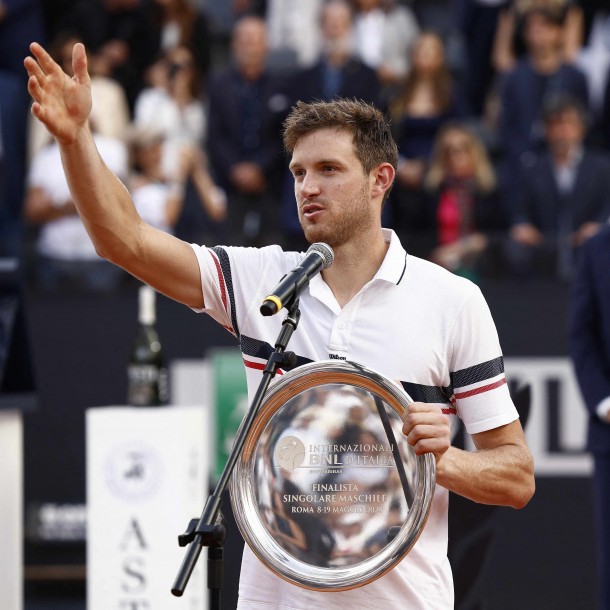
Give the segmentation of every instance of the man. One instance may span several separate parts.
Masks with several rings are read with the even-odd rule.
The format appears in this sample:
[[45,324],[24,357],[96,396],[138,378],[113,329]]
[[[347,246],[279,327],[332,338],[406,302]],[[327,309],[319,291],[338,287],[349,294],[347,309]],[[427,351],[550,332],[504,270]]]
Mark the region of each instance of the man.
[[362,99],[374,104],[379,104],[381,86],[374,70],[370,68],[357,58],[353,44],[353,16],[351,6],[344,0],[331,0],[322,9],[320,17],[320,31],[322,39],[321,55],[312,67],[301,71],[292,79],[291,96],[292,101],[300,100],[309,101],[316,99],[328,100],[338,97]]
[[608,305],[610,301],[610,226],[606,226],[583,246],[579,269],[572,286],[572,303],[570,319],[570,350],[577,377],[589,414],[589,422],[587,447],[594,457],[595,514],[597,531],[599,594],[599,610],[610,610],[610,526],[607,519],[610,514],[610,309]]
[[[273,575],[246,548],[241,575],[240,608],[256,609],[405,608],[452,609],[453,605],[451,573],[447,557],[447,501],[449,489],[478,502],[523,507],[534,492],[533,464],[515,409],[509,397],[497,335],[488,309],[477,286],[432,264],[407,255],[394,234],[381,228],[381,208],[395,176],[397,149],[382,113],[362,102],[339,100],[297,105],[285,123],[285,147],[290,153],[298,211],[308,242],[325,241],[335,250],[334,264],[313,279],[301,297],[302,322],[289,347],[305,359],[347,358],[374,367],[390,379],[398,379],[436,402],[414,402],[405,415],[403,431],[417,454],[430,453],[436,458],[438,483],[427,525],[414,548],[394,570],[364,588],[337,593],[316,592],[296,587]],[[101,162],[85,122],[90,110],[85,52],[79,44],[74,49],[75,80],[70,81],[38,44],[31,45],[34,56],[26,59],[34,115],[45,123],[60,143],[67,175],[79,210],[100,253],[165,294],[193,308],[205,311],[234,332],[242,342],[250,392],[255,390],[261,375],[260,364],[278,334],[278,319],[260,316],[253,305],[262,301],[278,278],[295,266],[302,255],[284,252],[277,246],[260,249],[194,247],[146,225],[138,216],[125,190]],[[450,424],[458,410],[479,451],[470,453],[450,447]]]
[[[291,105],[298,101],[329,100],[339,97],[360,99],[379,106],[381,94],[381,85],[374,70],[363,63],[355,54],[353,46],[353,20],[352,7],[344,0],[330,0],[321,8],[319,27],[322,41],[320,57],[314,65],[295,74],[289,85],[289,94]],[[303,235],[294,203],[293,185],[294,181],[286,169],[282,179],[281,211],[282,231],[285,244],[291,244],[291,250],[296,244],[300,247],[304,245]]]
[[572,273],[575,250],[600,229],[610,215],[610,160],[607,156],[587,149],[584,143],[587,120],[585,109],[577,98],[563,93],[549,99],[543,111],[547,150],[537,155],[532,154],[523,157],[516,210],[513,215],[513,225],[510,232],[514,245],[514,262],[531,270],[532,264],[537,271],[569,279]]
[[281,122],[288,109],[288,99],[283,92],[281,80],[270,74],[266,68],[267,48],[266,24],[261,18],[250,16],[241,19],[236,23],[232,36],[233,66],[214,74],[208,85],[209,106],[208,133],[207,139],[210,162],[216,178],[227,193],[231,242],[246,245],[266,245],[277,238],[275,201],[277,197],[276,188],[282,160],[280,134]]
[[500,135],[505,157],[504,176],[507,192],[514,196],[515,175],[517,175],[521,156],[526,151],[540,148],[544,133],[541,121],[541,111],[548,97],[560,93],[568,93],[579,99],[585,107],[588,103],[588,93],[586,79],[583,73],[575,67],[564,62],[563,49],[563,12],[548,8],[532,8],[524,15],[524,36],[526,47],[526,54],[506,77],[502,87]]

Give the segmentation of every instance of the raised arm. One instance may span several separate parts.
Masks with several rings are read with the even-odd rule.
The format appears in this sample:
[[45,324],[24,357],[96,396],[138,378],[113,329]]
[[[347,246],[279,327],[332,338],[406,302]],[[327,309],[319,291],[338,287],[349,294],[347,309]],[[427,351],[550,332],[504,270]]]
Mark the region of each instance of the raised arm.
[[60,145],[63,166],[76,207],[99,255],[116,264],[168,296],[189,306],[199,307],[203,305],[199,267],[194,253],[189,245],[173,236],[148,225],[140,218],[124,185],[106,166],[99,155],[88,124],[92,103],[90,83],[84,46],[80,42],[74,46],[72,58],[75,77],[70,78],[38,43],[34,43],[30,46],[33,56],[25,59],[24,64],[29,74],[28,89],[33,99],[32,114],[44,124]]

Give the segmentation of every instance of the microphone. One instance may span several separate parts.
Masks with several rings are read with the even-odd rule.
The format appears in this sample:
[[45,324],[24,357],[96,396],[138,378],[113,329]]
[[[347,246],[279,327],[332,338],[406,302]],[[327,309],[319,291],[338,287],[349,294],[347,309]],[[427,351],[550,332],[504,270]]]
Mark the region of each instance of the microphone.
[[262,316],[270,316],[279,312],[284,305],[299,297],[302,290],[308,285],[310,280],[322,270],[331,266],[334,256],[332,248],[324,243],[315,243],[310,246],[305,255],[296,267],[282,278],[277,286],[271,294],[265,298],[260,308]]

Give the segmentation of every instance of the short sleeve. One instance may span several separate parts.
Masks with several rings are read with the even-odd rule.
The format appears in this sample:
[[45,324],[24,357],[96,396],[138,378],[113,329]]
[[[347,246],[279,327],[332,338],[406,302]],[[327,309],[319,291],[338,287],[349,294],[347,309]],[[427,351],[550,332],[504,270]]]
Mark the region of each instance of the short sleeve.
[[450,376],[457,413],[464,423],[468,434],[474,434],[502,426],[516,420],[519,416],[510,396],[504,369],[504,362],[496,328],[488,306],[478,287],[473,285],[470,294],[465,300],[455,322],[452,335],[452,352],[450,366]]

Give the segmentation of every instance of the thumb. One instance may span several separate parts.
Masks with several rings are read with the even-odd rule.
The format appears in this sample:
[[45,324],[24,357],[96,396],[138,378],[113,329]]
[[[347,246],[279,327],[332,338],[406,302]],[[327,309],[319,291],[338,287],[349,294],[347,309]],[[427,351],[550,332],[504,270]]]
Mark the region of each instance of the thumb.
[[86,51],[84,45],[81,43],[76,43],[73,48],[72,57],[72,66],[76,81],[87,86],[90,84],[90,79],[87,68],[88,63]]

